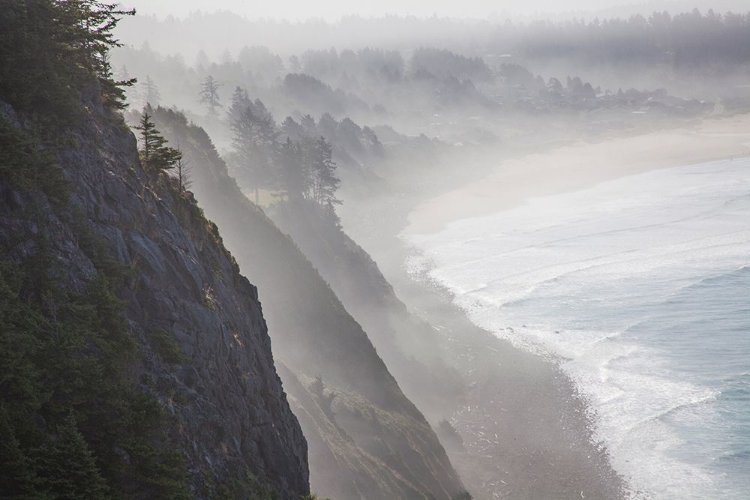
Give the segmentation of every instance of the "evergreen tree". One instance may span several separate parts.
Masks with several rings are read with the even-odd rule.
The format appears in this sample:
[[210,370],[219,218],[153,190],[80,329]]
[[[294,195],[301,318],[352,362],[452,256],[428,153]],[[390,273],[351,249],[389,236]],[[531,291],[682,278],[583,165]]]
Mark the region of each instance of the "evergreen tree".
[[209,59],[204,50],[200,49],[196,56],[195,64],[196,68],[202,72],[210,65]]
[[77,54],[78,64],[83,64],[97,76],[102,92],[102,96],[105,103],[116,108],[123,108],[124,92],[123,87],[131,86],[135,81],[129,79],[115,82],[109,58],[109,50],[113,47],[121,46],[112,33],[123,16],[135,14],[135,10],[124,10],[118,9],[118,3],[107,3],[96,0],[78,0],[74,2],[54,2],[59,8],[60,22],[66,26],[68,35],[74,41],[69,45]]
[[180,151],[180,156],[177,161],[175,165],[180,193],[185,193],[190,187],[192,183],[190,176],[190,172],[189,163],[182,158],[181,150],[177,150]]
[[145,100],[146,104],[154,106],[158,106],[161,100],[160,92],[157,86],[151,77],[148,74],[146,78],[142,85],[142,95]]
[[147,105],[142,115],[140,125],[134,128],[140,131],[141,141],[142,147],[140,151],[140,158],[144,169],[148,172],[154,174],[173,168],[181,159],[182,155],[179,150],[170,147],[166,145],[167,141],[156,128],[152,120],[153,110],[150,105]]
[[305,136],[305,132],[302,126],[295,121],[292,117],[287,117],[281,126],[281,131],[285,136],[293,141],[298,142],[303,140]]
[[[272,189],[278,186],[278,177],[275,171],[277,160],[278,148],[277,139],[279,134],[269,113],[264,116],[258,116],[253,110],[254,105],[250,105],[239,111],[237,118],[230,124],[234,134],[233,143],[232,167],[239,181],[249,184],[255,191],[255,204],[259,203],[259,188]],[[265,112],[265,106],[261,109]],[[233,108],[230,112],[236,112]]]
[[302,71],[302,67],[299,58],[295,55],[293,55],[289,57],[289,72],[292,73],[299,73]]
[[276,124],[272,114],[271,113],[260,99],[256,99],[256,100],[252,102],[251,107],[255,115],[264,121],[267,122],[270,127],[276,128]]
[[220,86],[213,77],[210,75],[205,78],[200,94],[200,102],[206,105],[209,112],[209,116],[213,117],[217,116],[217,109],[222,107],[218,93]]
[[39,479],[33,471],[32,463],[22,450],[9,421],[4,407],[0,406],[0,498],[10,498],[20,500],[39,498],[35,493],[39,488]]
[[229,50],[225,49],[222,53],[220,57],[221,64],[224,65],[228,65],[232,63],[233,62],[233,58]]
[[290,202],[297,202],[306,198],[311,186],[311,178],[309,169],[304,161],[303,150],[300,144],[291,140],[288,136],[285,142],[280,145],[280,166],[279,173],[282,192]]
[[238,86],[237,86],[233,93],[230,106],[227,112],[229,121],[230,124],[234,123],[240,119],[241,112],[252,105],[252,101],[250,99],[246,90]]
[[86,442],[76,426],[75,419],[71,413],[59,427],[57,437],[43,450],[40,459],[40,475],[52,497],[69,500],[104,500],[110,498],[107,492],[106,484],[98,469],[93,455]]
[[117,98],[115,107],[119,109],[125,109],[127,106],[128,99],[132,102],[134,95],[126,90],[127,89],[132,87],[137,83],[137,79],[131,77],[127,68],[124,64],[117,73],[116,78],[113,82],[117,89]]
[[365,126],[362,130],[362,134],[364,141],[365,145],[368,149],[369,153],[377,157],[383,157],[384,153],[384,148],[377,135],[369,126]]
[[120,45],[112,33],[121,18],[135,12],[119,10],[116,3],[110,4],[94,0],[61,1],[42,0],[5,1],[0,5],[0,96],[19,113],[37,114],[46,125],[66,125],[79,114],[80,88],[95,83],[101,90],[101,101],[109,107],[120,107],[124,94],[119,82],[113,79],[108,55],[109,49]]
[[333,205],[342,203],[334,196],[340,185],[340,181],[336,176],[336,165],[333,160],[332,147],[322,136],[313,143],[312,167],[313,181],[313,200],[333,211]]
[[300,124],[304,131],[306,136],[310,137],[314,137],[318,134],[317,130],[317,126],[313,117],[308,114],[302,117]]

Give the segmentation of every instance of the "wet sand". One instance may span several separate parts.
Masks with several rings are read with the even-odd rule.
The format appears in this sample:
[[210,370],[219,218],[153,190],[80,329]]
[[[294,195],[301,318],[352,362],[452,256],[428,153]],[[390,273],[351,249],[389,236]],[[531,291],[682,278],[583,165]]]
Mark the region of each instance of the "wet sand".
[[606,451],[593,442],[592,426],[585,401],[579,397],[573,384],[557,365],[537,355],[523,351],[472,323],[461,309],[455,305],[449,292],[429,281],[408,275],[403,266],[409,252],[397,235],[405,224],[408,207],[381,202],[370,211],[381,210],[380,225],[358,232],[356,222],[345,228],[373,256],[400,298],[412,312],[440,330],[447,340],[445,359],[462,374],[467,389],[461,402],[446,398],[444,411],[433,415],[421,408],[434,427],[442,418],[449,418],[463,439],[464,447],[456,447],[443,440],[443,445],[467,489],[476,500],[518,499],[551,500],[597,499],[618,500],[626,497],[627,483],[612,469]]
[[475,500],[520,499],[550,500],[579,499],[617,500],[627,498],[628,484],[612,469],[606,450],[593,441],[592,426],[585,401],[579,396],[573,384],[557,365],[537,355],[520,350],[471,323],[446,291],[427,282],[405,278],[393,284],[408,305],[441,330],[450,340],[449,349],[453,363],[463,375],[467,384],[466,400],[450,419],[464,441],[463,449],[444,443],[451,461]]
[[[606,450],[593,442],[589,409],[569,379],[556,364],[515,348],[474,326],[452,302],[448,293],[425,282],[402,283],[400,289],[407,304],[418,307],[432,323],[445,324],[453,337],[457,361],[470,384],[467,405],[454,415],[455,425],[465,440],[465,450],[449,450],[450,457],[465,482],[473,486],[475,498],[624,498],[630,493],[628,482],[612,469]],[[527,199],[586,188],[607,180],[656,169],[695,164],[735,157],[750,156],[750,114],[726,118],[707,120],[693,126],[626,137],[609,138],[597,143],[579,143],[502,162],[483,179],[471,182],[422,203],[410,212],[404,234],[433,233],[456,220],[495,213],[519,205]]]
[[[493,500],[501,498],[534,499],[621,499],[632,493],[625,479],[612,469],[606,449],[594,442],[590,410],[566,374],[553,362],[516,348],[473,324],[453,302],[449,293],[425,279],[415,279],[405,273],[404,263],[409,251],[397,235],[435,232],[455,220],[494,213],[517,205],[530,198],[580,189],[619,177],[655,169],[750,155],[750,115],[705,121],[690,127],[559,147],[547,153],[532,154],[502,162],[486,177],[437,196],[414,207],[407,202],[391,204],[391,213],[384,213],[377,228],[372,226],[359,233],[353,226],[351,232],[375,259],[408,308],[442,331],[450,340],[449,357],[468,382],[466,399],[451,419],[464,441],[463,448],[444,443],[450,458],[475,500]],[[382,200],[370,213],[383,212]]]
[[597,143],[580,143],[555,149],[548,152],[501,161],[488,176],[435,197],[417,206],[409,215],[406,233],[415,234],[436,232],[452,221],[495,213],[518,205],[526,199],[587,188],[607,180],[656,169],[688,165],[735,157],[750,156],[750,115],[740,115],[732,117],[705,120],[693,126],[627,137],[609,138]]

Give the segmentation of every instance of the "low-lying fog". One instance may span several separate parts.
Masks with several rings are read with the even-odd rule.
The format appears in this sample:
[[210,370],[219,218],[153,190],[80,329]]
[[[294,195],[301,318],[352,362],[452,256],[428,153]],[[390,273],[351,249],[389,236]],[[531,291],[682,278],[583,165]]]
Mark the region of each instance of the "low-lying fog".
[[[133,2],[143,13],[122,23],[122,45],[111,56],[118,78],[139,80],[128,91],[128,120],[136,122],[145,106],[171,108],[205,130],[244,194],[262,207],[283,231],[289,233],[364,328],[405,391],[433,423],[450,418],[467,443],[448,452],[469,490],[480,498],[515,489],[516,497],[552,492],[566,474],[616,486],[593,490],[605,495],[627,482],[630,493],[663,498],[715,497],[742,498],[750,492],[746,476],[750,437],[747,419],[730,417],[746,412],[748,360],[727,351],[732,335],[745,338],[750,324],[745,306],[724,295],[713,301],[716,279],[741,292],[748,270],[747,164],[734,161],[750,155],[750,14],[744,1],[558,2],[543,0],[500,4],[485,2],[381,2],[352,12],[346,2],[247,4],[243,2]],[[539,360],[470,345],[461,332],[477,327],[556,363],[545,369]],[[564,457],[550,466],[545,490],[533,490],[525,457]],[[435,380],[451,380],[462,404],[447,413],[435,397]],[[702,359],[701,335],[714,337],[713,323],[722,325],[721,343]],[[293,215],[294,202],[314,202],[322,217]],[[559,440],[552,429],[563,422],[588,422]],[[553,401],[531,417],[524,408],[525,389],[534,404]],[[442,372],[428,383],[411,363]],[[228,240],[253,245],[251,237],[228,229]],[[198,199],[207,209],[220,211],[223,200]],[[437,331],[447,346],[423,348]],[[616,472],[592,469],[592,462],[610,463]],[[494,469],[499,462],[514,472],[504,477]],[[566,454],[572,441],[581,444],[575,456]],[[508,388],[497,376],[525,384]],[[735,364],[718,370],[722,355]],[[581,410],[576,393],[593,406]],[[572,386],[559,381],[558,368]],[[652,472],[665,472],[664,484]]]

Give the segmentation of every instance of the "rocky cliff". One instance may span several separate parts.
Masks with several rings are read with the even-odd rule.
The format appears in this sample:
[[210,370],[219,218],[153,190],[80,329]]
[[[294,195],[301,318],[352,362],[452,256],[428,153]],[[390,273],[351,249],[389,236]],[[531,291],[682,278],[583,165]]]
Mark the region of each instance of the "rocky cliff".
[[338,499],[389,500],[394,498],[449,499],[463,492],[463,486],[432,429],[419,411],[403,393],[362,328],[346,310],[336,295],[292,240],[281,232],[259,208],[247,200],[227,171],[226,167],[204,130],[189,123],[181,114],[162,109],[154,115],[160,127],[173,143],[179,143],[191,166],[192,188],[209,216],[219,224],[228,247],[236,255],[242,269],[259,287],[273,342],[274,355],[282,364],[280,373],[309,444],[312,489],[323,495]]
[[[26,377],[38,384],[41,397],[21,399],[21,368],[0,380],[0,430],[21,460],[33,460],[33,440],[47,435],[53,449],[64,441],[54,423],[73,421],[71,435],[85,438],[83,455],[92,457],[107,483],[101,489],[125,498],[174,498],[178,489],[188,498],[265,498],[274,492],[284,499],[297,499],[308,493],[307,445],[275,370],[268,333],[255,286],[240,274],[237,264],[223,245],[216,226],[205,219],[194,201],[180,193],[166,176],[147,175],[140,167],[135,138],[118,114],[103,107],[95,90],[87,92],[80,105],[85,115],[59,134],[52,169],[64,175],[65,202],[38,188],[42,181],[18,183],[5,173],[22,165],[4,164],[0,174],[0,245],[3,331],[0,340],[4,354],[13,358],[14,365],[42,374]],[[139,435],[123,441],[132,423],[119,421],[117,415],[143,416],[131,401],[157,402],[151,421],[164,429],[162,437],[137,446]],[[108,367],[101,367],[132,347],[133,353],[116,373],[124,379],[116,388],[134,396],[108,413],[94,417],[112,395],[95,395],[96,387],[109,382]],[[40,321],[23,330],[23,320],[9,305],[30,305],[34,290],[24,286],[42,255],[45,263],[38,281],[54,283],[39,301]],[[32,341],[53,351],[70,353],[61,363],[81,359],[92,363],[44,380],[55,362],[17,340],[33,326]],[[31,126],[8,105],[2,105],[3,146],[10,144],[8,137]],[[98,323],[79,345],[71,347],[60,327],[70,315],[71,332],[93,316]],[[173,449],[175,487],[157,491],[151,478],[168,465],[162,450]],[[104,423],[114,422],[110,433],[117,447],[103,445]],[[122,330],[118,347],[105,342],[112,330]],[[49,472],[41,468],[32,482],[44,485]],[[75,297],[88,297],[92,305],[76,298],[76,315],[69,314]],[[81,379],[81,372],[101,374],[100,380]],[[20,157],[35,154],[32,147],[18,148]],[[104,315],[100,301],[114,294]],[[13,162],[13,157],[1,155],[4,162]],[[108,287],[93,288],[107,279]],[[24,420],[36,423],[22,428]],[[115,268],[122,279],[112,277]],[[146,454],[143,446],[155,447]]]
[[440,420],[449,417],[464,398],[466,385],[458,371],[443,360],[451,358],[444,352],[448,347],[445,337],[429,324],[410,312],[399,298],[372,258],[344,232],[340,225],[314,204],[278,204],[270,214],[280,228],[294,239],[342,301],[344,306],[369,334],[374,345],[408,397],[436,423]]

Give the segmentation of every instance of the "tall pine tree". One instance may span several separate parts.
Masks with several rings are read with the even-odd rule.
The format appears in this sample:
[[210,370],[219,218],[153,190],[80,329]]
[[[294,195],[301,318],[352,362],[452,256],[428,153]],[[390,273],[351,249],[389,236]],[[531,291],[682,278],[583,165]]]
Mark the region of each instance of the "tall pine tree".
[[95,459],[85,440],[77,428],[75,419],[71,413],[62,423],[57,430],[57,435],[42,452],[40,459],[40,475],[53,498],[73,500],[103,500],[112,498],[107,493],[107,486],[96,465]]
[[158,106],[161,100],[161,96],[158,87],[149,74],[146,78],[142,85],[142,94],[146,104],[153,106]]
[[141,141],[140,157],[143,167],[148,173],[155,174],[171,169],[181,160],[183,154],[178,150],[167,146],[167,140],[160,134],[152,120],[153,109],[149,106],[145,107],[139,126],[134,127],[140,131]]
[[333,206],[342,202],[335,196],[337,191],[340,186],[340,180],[336,175],[336,165],[333,159],[332,146],[322,136],[313,143],[312,165],[311,164],[314,181],[313,185],[314,189],[313,195],[316,202],[324,206],[330,210],[333,210]]
[[311,173],[304,159],[303,149],[301,145],[287,137],[286,142],[282,143],[280,147],[280,164],[279,168],[280,186],[283,195],[291,202],[295,203],[305,199],[308,195],[311,185]]
[[219,96],[218,91],[221,85],[217,83],[213,76],[210,75],[206,77],[199,94],[201,103],[207,105],[209,116],[216,117],[218,113],[218,108],[222,107]]
[[[232,157],[231,166],[236,176],[241,183],[246,184],[253,188],[255,193],[255,202],[259,204],[259,189],[266,189],[272,190],[278,188],[278,174],[276,170],[278,161],[278,132],[272,118],[267,112],[262,116],[255,113],[251,104],[238,111],[237,117],[232,121],[231,126],[234,133],[232,144],[234,149]],[[265,112],[265,106],[261,109]],[[238,110],[230,110],[234,113]]]

